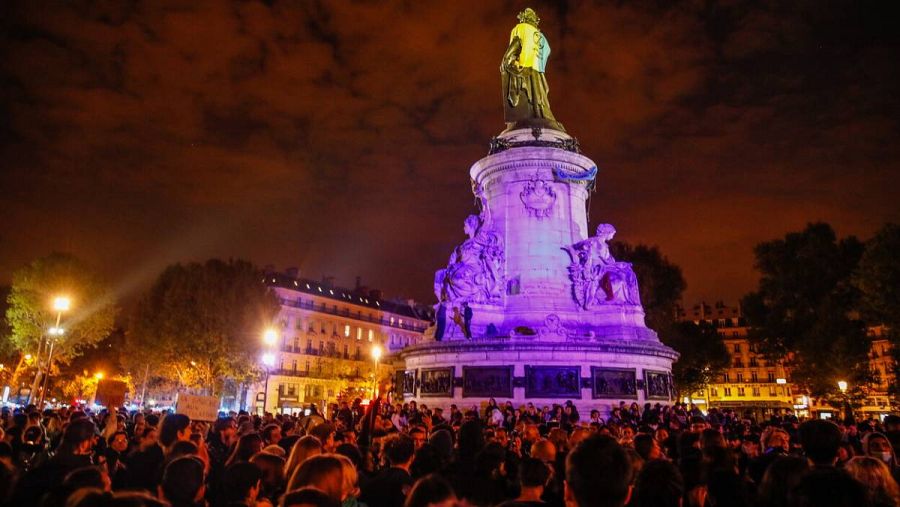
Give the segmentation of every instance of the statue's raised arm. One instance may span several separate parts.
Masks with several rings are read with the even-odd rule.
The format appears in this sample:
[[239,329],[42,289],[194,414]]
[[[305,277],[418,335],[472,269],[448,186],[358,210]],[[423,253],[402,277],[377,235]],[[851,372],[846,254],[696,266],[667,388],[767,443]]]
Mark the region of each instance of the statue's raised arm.
[[549,43],[538,27],[540,20],[534,10],[527,8],[518,14],[518,23],[512,30],[508,47],[503,56],[500,67],[501,72],[504,115],[508,130],[537,127],[554,129],[564,131],[563,127],[554,117],[551,111],[548,97],[549,89],[545,76],[545,70],[550,51]]

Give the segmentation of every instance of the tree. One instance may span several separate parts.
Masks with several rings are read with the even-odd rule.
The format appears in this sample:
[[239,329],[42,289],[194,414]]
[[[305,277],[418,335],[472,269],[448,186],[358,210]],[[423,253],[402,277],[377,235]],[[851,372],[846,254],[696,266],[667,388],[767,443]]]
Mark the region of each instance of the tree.
[[641,298],[648,326],[658,333],[662,342],[679,352],[681,356],[673,366],[673,375],[678,391],[689,394],[704,388],[728,366],[729,356],[721,336],[713,326],[699,326],[692,323],[681,323],[676,321],[675,308],[687,286],[681,269],[661,254],[658,248],[641,245],[632,246],[626,243],[616,242],[611,245],[613,256],[620,260],[631,262],[639,283]]
[[226,379],[248,381],[258,376],[261,334],[277,315],[280,305],[276,296],[261,281],[262,274],[246,261],[224,261],[213,259],[204,263],[178,264],[168,267],[139,302],[131,324],[131,332],[127,333],[125,361],[137,382],[142,381],[146,365],[150,366],[150,375],[178,382],[181,386],[202,389],[211,394],[219,394]]
[[[866,247],[853,278],[854,285],[860,291],[863,315],[870,324],[881,324],[885,326],[887,337],[892,346],[892,353],[894,360],[894,377],[900,379],[900,227],[896,224],[886,224],[866,243]],[[900,396],[897,384],[895,381],[891,386],[891,393],[895,398]]]
[[65,330],[64,336],[54,339],[53,358],[64,365],[81,354],[83,350],[106,337],[112,329],[118,310],[110,288],[95,271],[73,256],[65,253],[54,253],[30,263],[13,274],[12,285],[7,300],[6,319],[10,329],[9,340],[12,346],[20,355],[19,366],[25,363],[24,358],[26,354],[41,355],[41,361],[45,358],[44,351],[48,329],[56,324],[57,313],[52,307],[53,297],[63,295],[71,299],[71,309],[62,315],[61,325]]
[[759,345],[762,355],[777,360],[788,358],[793,380],[817,397],[836,397],[838,380],[846,380],[856,387],[869,382],[868,353],[870,344],[863,323],[858,319],[859,293],[851,283],[851,277],[864,250],[863,246],[854,236],[838,240],[829,224],[815,223],[807,226],[803,231],[790,233],[783,238],[761,243],[755,247],[756,268],[761,274],[758,289],[742,298],[742,310],[751,327],[750,340]]

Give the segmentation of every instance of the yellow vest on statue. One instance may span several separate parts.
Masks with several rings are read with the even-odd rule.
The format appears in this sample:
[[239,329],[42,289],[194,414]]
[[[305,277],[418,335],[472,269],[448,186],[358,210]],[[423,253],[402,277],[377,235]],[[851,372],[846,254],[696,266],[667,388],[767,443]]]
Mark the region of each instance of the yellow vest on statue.
[[546,38],[543,35],[535,26],[527,23],[518,23],[511,32],[510,43],[518,36],[522,46],[518,59],[519,65],[524,68],[530,68],[543,73],[550,53],[550,48]]

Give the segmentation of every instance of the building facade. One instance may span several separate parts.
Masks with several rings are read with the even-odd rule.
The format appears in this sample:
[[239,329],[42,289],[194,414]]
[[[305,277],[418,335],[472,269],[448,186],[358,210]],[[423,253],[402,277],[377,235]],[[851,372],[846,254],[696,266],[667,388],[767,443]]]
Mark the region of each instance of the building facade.
[[749,413],[757,417],[766,416],[777,410],[790,409],[801,411],[807,409],[803,398],[797,395],[795,387],[790,383],[789,371],[782,361],[767,361],[750,341],[748,335],[749,329],[738,307],[730,307],[721,302],[710,305],[702,302],[689,309],[680,308],[676,309],[679,320],[713,325],[722,338],[730,357],[729,366],[717,380],[702,391],[692,395],[691,401],[702,409],[717,408],[730,408],[741,414]]
[[[334,286],[327,281],[313,281],[288,274],[268,273],[264,282],[274,290],[282,305],[276,323],[277,343],[268,351],[267,380],[251,390],[252,397],[248,405],[251,410],[279,413],[296,413],[313,403],[320,406],[340,400],[371,396],[375,383],[391,377],[390,354],[406,346],[418,343],[432,316],[428,308],[411,301],[400,302],[381,299],[380,292],[358,287],[353,290]],[[377,347],[382,354],[377,362],[373,352]]]
[[[689,309],[678,307],[676,311],[679,320],[713,325],[721,336],[730,356],[729,366],[716,382],[710,384],[703,391],[693,394],[690,401],[704,409],[713,408],[731,408],[740,413],[748,413],[758,416],[766,416],[779,409],[793,409],[798,416],[828,418],[839,416],[840,410],[828,401],[811,398],[806,391],[791,382],[790,369],[783,361],[768,361],[760,355],[748,338],[749,328],[743,318],[739,307],[730,307],[721,302],[710,305],[702,302]],[[882,325],[868,328],[869,337],[872,341],[869,357],[870,367],[874,381],[863,389],[866,395],[859,407],[854,408],[856,415],[864,418],[873,417],[882,417],[894,410],[889,395],[889,390],[894,381],[893,362],[890,345]]]

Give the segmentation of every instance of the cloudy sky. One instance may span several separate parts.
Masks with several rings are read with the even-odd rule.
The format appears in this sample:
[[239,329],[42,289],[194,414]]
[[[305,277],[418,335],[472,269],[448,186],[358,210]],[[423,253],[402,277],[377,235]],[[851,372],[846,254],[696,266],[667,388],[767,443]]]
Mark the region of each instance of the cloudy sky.
[[486,154],[489,139],[503,129],[498,66],[517,12],[529,4],[537,10],[553,50],[548,71],[552,110],[600,168],[597,190],[590,201],[590,223],[615,223],[622,240],[656,245],[686,272],[689,301],[723,299],[732,302],[755,285],[752,245],[819,220],[831,223],[841,235],[868,236],[884,222],[900,220],[900,36],[897,13],[880,6],[891,2],[820,1],[564,2],[183,1],[39,2],[3,2],[0,16],[0,284],[28,260],[55,250],[71,251],[104,271],[124,294],[148,283],[166,263],[212,257],[245,257],[260,265],[296,266],[313,279],[329,273],[348,286],[356,275],[390,294],[430,299],[432,275],[462,236],[462,219],[475,208],[467,176],[470,165]]

